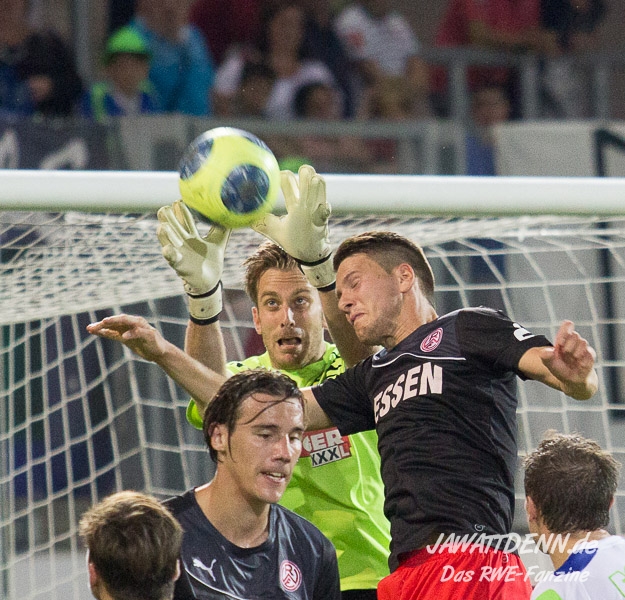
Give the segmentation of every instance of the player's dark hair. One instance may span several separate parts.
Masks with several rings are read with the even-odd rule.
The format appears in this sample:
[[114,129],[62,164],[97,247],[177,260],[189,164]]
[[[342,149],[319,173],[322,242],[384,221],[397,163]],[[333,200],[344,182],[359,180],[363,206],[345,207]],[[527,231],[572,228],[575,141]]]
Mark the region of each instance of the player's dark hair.
[[89,551],[89,562],[93,564],[108,593],[116,600],[167,600],[172,597],[183,534],[181,526],[168,510],[154,497],[132,491],[123,491],[109,496],[85,512],[80,520],[79,531]]
[[525,494],[532,499],[544,523],[551,533],[559,534],[592,531],[606,527],[609,522],[609,508],[617,488],[620,464],[594,441],[576,434],[568,435],[549,432],[535,451],[528,455],[525,461]]
[[421,290],[429,302],[434,306],[434,288],[435,284],[434,277],[431,267],[422,249],[410,240],[394,232],[380,231],[372,231],[349,237],[340,244],[334,255],[333,264],[335,272],[345,259],[356,254],[365,254],[375,261],[388,273],[401,264],[406,263],[412,267],[420,283]]
[[300,404],[305,417],[305,404],[302,392],[291,378],[279,372],[260,368],[240,372],[227,379],[222,385],[204,413],[203,424],[204,439],[212,459],[218,462],[218,454],[211,444],[211,437],[216,425],[225,425],[228,432],[233,434],[240,415],[242,403],[248,398],[260,394],[266,394],[276,399],[272,402],[268,402],[250,422],[254,420],[267,409],[279,403],[291,400],[297,400]]
[[299,264],[278,245],[270,241],[265,241],[242,263],[245,270],[244,279],[244,287],[247,294],[254,304],[258,305],[258,285],[261,277],[265,271],[273,268],[285,271],[296,270],[300,270]]

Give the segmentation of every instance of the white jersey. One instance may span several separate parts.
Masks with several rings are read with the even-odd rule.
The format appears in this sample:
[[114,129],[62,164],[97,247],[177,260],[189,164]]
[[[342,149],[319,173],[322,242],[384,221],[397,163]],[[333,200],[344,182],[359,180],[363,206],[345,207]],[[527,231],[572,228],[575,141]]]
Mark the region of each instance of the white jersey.
[[581,543],[576,550],[557,571],[538,583],[531,596],[531,600],[623,600],[625,596],[625,538],[617,536],[611,536],[600,540]]
[[361,6],[356,3],[345,8],[337,18],[335,24],[335,28],[349,55],[352,60],[375,60],[385,74],[396,76],[403,75],[407,59],[420,51],[420,45],[408,22],[400,13],[393,11],[381,18],[377,19],[373,17]]

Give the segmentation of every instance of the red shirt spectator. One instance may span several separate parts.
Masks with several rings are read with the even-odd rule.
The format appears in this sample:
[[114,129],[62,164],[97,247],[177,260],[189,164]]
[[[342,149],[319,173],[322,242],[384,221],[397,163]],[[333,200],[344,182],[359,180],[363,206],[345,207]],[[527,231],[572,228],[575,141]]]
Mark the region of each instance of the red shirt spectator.
[[217,65],[222,62],[229,47],[235,45],[256,45],[260,32],[260,16],[262,0],[195,0],[190,10],[189,21],[203,33],[206,42]]
[[[555,38],[540,27],[540,0],[451,0],[444,15],[435,39],[435,47],[463,46],[495,50],[520,52],[525,51],[548,52],[555,47]],[[477,67],[469,70],[469,84],[472,90],[483,85],[507,85],[511,74],[510,69],[502,67]],[[444,69],[435,69],[432,87],[440,93],[446,86]]]

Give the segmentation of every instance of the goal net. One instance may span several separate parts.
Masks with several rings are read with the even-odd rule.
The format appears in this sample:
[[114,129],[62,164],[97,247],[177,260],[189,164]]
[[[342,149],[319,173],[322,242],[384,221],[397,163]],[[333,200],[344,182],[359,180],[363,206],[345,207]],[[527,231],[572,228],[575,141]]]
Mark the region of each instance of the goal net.
[[[66,179],[58,174],[52,186],[39,186],[40,202],[31,202],[38,210],[12,210],[0,213],[0,323],[2,334],[0,373],[0,597],[12,600],[71,600],[89,597],[83,551],[77,537],[77,522],[85,508],[120,488],[143,490],[164,497],[207,481],[214,470],[200,435],[185,420],[187,395],[158,369],[121,346],[87,334],[86,324],[118,312],[142,314],[175,344],[182,346],[188,310],[180,281],[161,256],[154,211],[147,206],[169,203],[176,197],[163,198],[157,185],[138,191],[135,213],[104,212],[106,205],[92,200],[101,190],[86,187],[81,192],[90,211],[70,210],[56,189]],[[625,216],[593,215],[587,208],[596,196],[587,195],[583,215],[465,216],[485,212],[482,205],[470,199],[447,216],[431,194],[421,202],[421,179],[384,178],[384,196],[364,196],[360,204],[327,186],[335,210],[331,222],[331,238],[336,243],[351,234],[373,229],[395,230],[423,246],[437,277],[437,307],[439,314],[465,306],[483,304],[498,308],[535,332],[553,338],[562,319],[571,318],[597,351],[601,390],[589,402],[579,403],[532,381],[519,384],[519,446],[521,455],[534,448],[548,428],[591,436],[625,465]],[[236,230],[229,243],[224,273],[225,305],[221,322],[230,359],[260,351],[251,321],[250,304],[241,289],[241,262],[262,239],[251,230]],[[499,194],[501,213],[520,213],[513,184],[505,196],[485,180],[472,180],[467,186],[480,185],[485,203]],[[625,484],[621,481],[609,528],[614,532],[625,534]],[[453,205],[464,182],[441,179],[427,183]],[[518,473],[515,531],[525,532],[521,471]],[[17,208],[16,193],[0,187],[0,205]],[[398,197],[405,185],[412,186],[412,205]],[[579,182],[568,195],[572,199],[582,186],[594,189],[590,182]],[[27,196],[30,173],[25,172],[22,192]],[[351,178],[335,179],[349,191]],[[555,182],[545,182],[544,197]],[[42,204],[51,194],[55,197],[48,206]],[[547,202],[535,213],[546,213]],[[80,208],[74,194],[73,208]]]

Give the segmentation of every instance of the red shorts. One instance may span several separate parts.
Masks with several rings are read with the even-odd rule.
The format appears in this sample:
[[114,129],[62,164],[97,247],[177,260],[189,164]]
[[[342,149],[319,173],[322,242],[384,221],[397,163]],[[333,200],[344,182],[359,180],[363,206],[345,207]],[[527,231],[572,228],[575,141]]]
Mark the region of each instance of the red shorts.
[[378,600],[529,600],[532,588],[523,563],[516,554],[507,553],[482,546],[475,545],[463,550],[452,551],[448,548],[437,550],[431,554],[426,547],[410,554],[393,573],[381,580],[378,586]]

